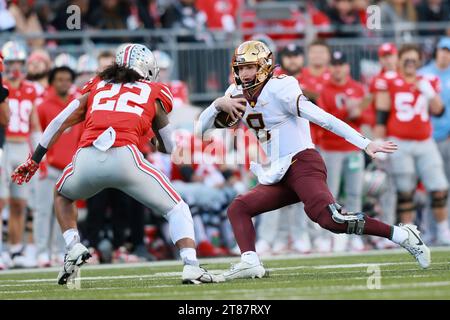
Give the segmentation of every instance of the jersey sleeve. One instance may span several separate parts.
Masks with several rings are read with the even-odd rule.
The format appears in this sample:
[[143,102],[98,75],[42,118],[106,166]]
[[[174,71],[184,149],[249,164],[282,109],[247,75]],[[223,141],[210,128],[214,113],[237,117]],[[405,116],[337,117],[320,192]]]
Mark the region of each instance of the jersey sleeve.
[[274,85],[272,90],[274,90],[274,94],[281,105],[281,106],[291,114],[298,116],[300,116],[299,100],[303,93],[297,80],[293,77],[289,76],[283,77],[277,77],[272,80]]
[[233,96],[237,94],[242,93],[237,87],[234,83],[230,85],[227,89],[224,94],[224,96]]
[[97,76],[91,78],[83,87],[81,90],[81,95],[83,95],[91,91],[99,81],[101,79]]
[[374,92],[381,91],[387,91],[388,89],[388,81],[386,78],[382,77],[378,77],[376,78],[375,78],[373,87],[374,91]]
[[166,85],[159,83],[158,83],[156,87],[158,91],[159,89],[156,99],[157,99],[161,102],[163,107],[166,112],[166,113],[170,113],[172,111],[173,107],[173,96],[170,90]]

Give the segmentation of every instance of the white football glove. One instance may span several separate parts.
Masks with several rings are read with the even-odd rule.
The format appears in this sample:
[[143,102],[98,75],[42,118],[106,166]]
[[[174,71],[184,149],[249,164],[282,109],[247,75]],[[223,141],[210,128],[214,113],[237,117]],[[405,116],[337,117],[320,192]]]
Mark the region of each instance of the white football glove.
[[429,81],[426,79],[420,79],[417,84],[417,86],[420,92],[429,100],[433,99],[435,97],[437,93],[436,92]]

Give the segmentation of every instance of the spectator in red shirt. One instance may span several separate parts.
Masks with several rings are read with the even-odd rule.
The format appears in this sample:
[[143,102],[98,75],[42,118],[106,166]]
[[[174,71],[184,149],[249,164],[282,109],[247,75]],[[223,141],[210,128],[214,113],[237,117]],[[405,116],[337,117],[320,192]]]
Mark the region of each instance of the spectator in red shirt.
[[236,30],[236,22],[235,18],[237,15],[238,8],[243,4],[243,0],[197,0],[196,3],[197,8],[202,11],[207,15],[207,27],[210,29],[218,29],[223,30],[227,32],[232,32]]
[[[308,4],[306,9],[310,17],[311,21],[308,21],[297,5],[290,8],[290,17],[282,19],[263,19],[257,16],[257,11],[253,8],[248,8],[243,11],[241,29],[253,30],[253,34],[260,33],[267,33],[269,37],[275,40],[288,40],[297,39],[303,37],[306,28],[310,23],[315,27],[319,27],[320,31],[324,31],[323,28],[328,29],[330,22],[329,18],[322,12],[312,5]],[[265,0],[257,0],[256,3],[268,2]],[[247,41],[252,35],[248,35],[244,37]]]
[[[300,85],[303,92],[311,101],[315,102],[323,89],[323,84],[330,79],[329,67],[330,55],[330,48],[323,40],[317,39],[310,44],[307,50],[307,66],[301,70],[301,81]],[[323,129],[315,124],[311,123],[311,133],[313,141],[316,145],[319,144],[320,137],[322,133]]]
[[[353,212],[360,212],[362,209],[362,199],[364,168],[364,156],[362,152],[342,138],[337,136],[330,131],[324,131],[320,141],[321,152],[328,170],[327,183],[334,197],[338,198],[342,178],[344,179],[345,205],[346,210]],[[360,108],[360,103],[365,94],[363,85],[354,80],[350,76],[350,66],[344,53],[340,51],[336,51],[332,53],[330,72],[330,80],[326,82],[318,100],[318,105],[329,113],[346,122],[355,129],[360,131],[360,120],[362,112]],[[334,239],[334,251],[343,251],[347,249],[347,240],[350,239],[350,249],[355,250],[362,250],[364,247],[360,237],[351,237],[344,235],[333,235]]]

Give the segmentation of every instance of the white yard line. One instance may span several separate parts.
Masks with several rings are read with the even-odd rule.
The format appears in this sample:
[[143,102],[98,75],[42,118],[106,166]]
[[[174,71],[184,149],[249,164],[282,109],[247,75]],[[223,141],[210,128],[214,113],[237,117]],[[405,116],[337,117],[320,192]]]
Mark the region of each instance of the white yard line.
[[[282,255],[262,257],[263,261],[291,260],[300,259],[328,258],[343,257],[371,256],[397,254],[400,253],[406,253],[404,249],[400,248],[399,249],[381,250],[375,250],[358,252],[344,253],[308,254],[302,255],[298,254],[290,255]],[[142,267],[146,267],[150,268],[155,267],[161,267],[180,266],[181,270],[181,261],[177,260],[166,260],[162,261],[124,264],[115,264],[87,265],[83,267],[83,270],[93,270],[116,269],[125,269]],[[0,271],[0,275],[16,274],[39,273],[52,272],[59,271],[60,267],[51,267],[53,268],[31,269],[13,269]],[[209,258],[199,259],[201,264],[233,263],[239,261],[239,257],[226,257],[224,258]],[[450,251],[450,247],[432,247],[432,252]]]
[[[311,265],[287,267],[268,268],[269,274],[276,271],[299,270],[318,269],[316,270],[331,269],[356,268],[365,268],[374,265],[383,266],[406,265],[415,265],[417,262],[395,262],[389,263],[365,263],[345,264],[323,265]],[[93,281],[108,280],[136,279],[139,280],[165,278],[178,278],[181,276],[181,272],[158,272],[153,274],[131,275],[98,276],[82,276],[81,280],[89,280]],[[0,287],[9,286],[9,283],[17,284],[18,283],[47,283],[56,282],[56,278],[45,278],[41,279],[28,279],[14,280],[10,279],[4,280],[0,280]],[[224,269],[211,269],[210,271],[215,274],[219,274],[228,270]],[[444,262],[440,263],[434,263],[433,266],[444,265],[449,265],[450,263]],[[348,271],[337,272],[336,270],[335,274],[352,272]],[[278,275],[280,276],[287,275],[284,273]]]

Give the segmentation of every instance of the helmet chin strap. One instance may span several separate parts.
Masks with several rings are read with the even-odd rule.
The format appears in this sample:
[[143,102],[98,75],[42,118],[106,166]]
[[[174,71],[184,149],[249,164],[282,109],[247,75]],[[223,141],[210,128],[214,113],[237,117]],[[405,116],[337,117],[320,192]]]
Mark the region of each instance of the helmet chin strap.
[[253,87],[245,89],[243,86],[243,94],[245,98],[249,103],[252,107],[254,107],[261,92],[265,85],[271,77],[267,77],[267,79],[260,83],[256,86],[251,86]]

